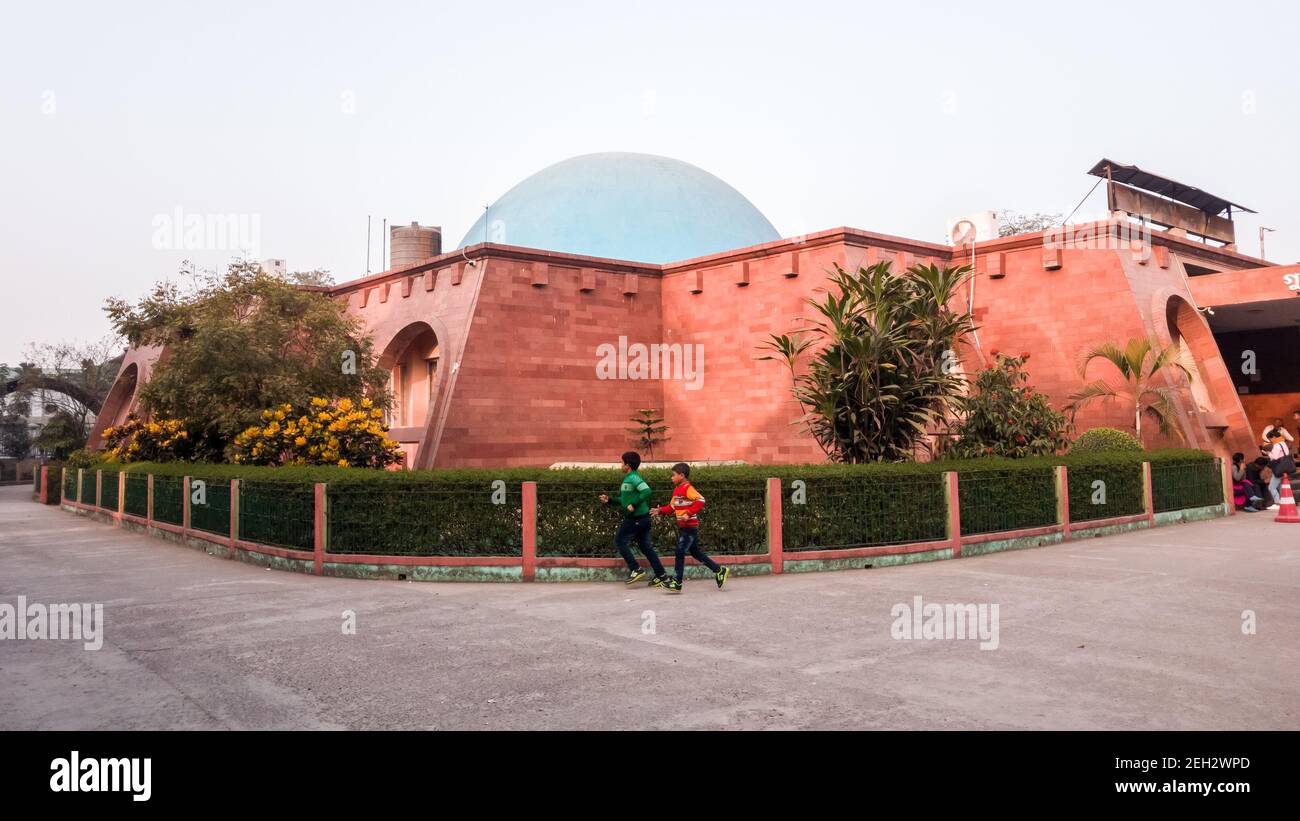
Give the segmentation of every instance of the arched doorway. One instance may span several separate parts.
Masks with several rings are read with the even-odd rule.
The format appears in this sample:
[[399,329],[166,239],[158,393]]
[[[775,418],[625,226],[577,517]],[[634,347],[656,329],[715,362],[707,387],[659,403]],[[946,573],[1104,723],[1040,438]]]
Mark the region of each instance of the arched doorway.
[[393,337],[380,358],[379,365],[389,371],[389,387],[393,402],[388,412],[388,424],[393,428],[424,427],[435,399],[441,355],[439,341],[431,326],[424,322],[416,322],[406,326]]
[[1228,453],[1235,447],[1240,450],[1242,442],[1250,442],[1248,424],[1226,365],[1207,320],[1183,295],[1175,294],[1157,294],[1163,311],[1155,321],[1159,341],[1178,345],[1184,355],[1185,363],[1192,375],[1192,383],[1187,386],[1191,412],[1188,417],[1190,440],[1186,444]]
[[102,427],[120,425],[133,409],[138,380],[138,366],[133,363],[126,367],[118,377],[101,407],[98,419],[102,419],[104,423]]

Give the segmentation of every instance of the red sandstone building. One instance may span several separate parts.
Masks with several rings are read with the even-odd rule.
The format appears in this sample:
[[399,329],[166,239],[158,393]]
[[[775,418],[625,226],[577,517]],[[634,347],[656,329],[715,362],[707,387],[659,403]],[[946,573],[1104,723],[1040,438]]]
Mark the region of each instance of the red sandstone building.
[[[1237,204],[1129,166],[1102,160],[1092,172],[1106,178],[1111,219],[1054,231],[935,244],[844,227],[783,239],[734,189],[697,168],[663,158],[620,154],[574,158],[530,177],[489,208],[456,250],[442,254],[437,229],[396,228],[391,269],[335,286],[331,293],[364,321],[392,374],[395,403],[390,422],[413,467],[539,465],[575,461],[611,462],[627,446],[629,421],[639,408],[660,408],[671,429],[666,458],[791,463],[824,460],[813,439],[792,422],[800,415],[783,364],[760,360],[759,347],[769,334],[790,332],[833,264],[851,268],[887,259],[900,269],[915,263],[974,264],[973,305],[979,331],[961,352],[967,372],[991,362],[991,351],[1029,352],[1032,382],[1060,408],[1080,385],[1079,356],[1093,344],[1147,335],[1186,347],[1196,378],[1180,386],[1177,422],[1183,444],[1217,452],[1249,452],[1267,422],[1300,406],[1300,265],[1278,266],[1237,252],[1232,216]],[[147,380],[158,350],[129,350],[93,437],[135,408],[137,386]],[[675,360],[653,379],[618,369],[621,350],[638,356],[637,345],[663,345]],[[1132,428],[1131,410],[1099,404],[1080,413],[1077,426]],[[1089,379],[1110,377],[1101,363],[1089,370]]]

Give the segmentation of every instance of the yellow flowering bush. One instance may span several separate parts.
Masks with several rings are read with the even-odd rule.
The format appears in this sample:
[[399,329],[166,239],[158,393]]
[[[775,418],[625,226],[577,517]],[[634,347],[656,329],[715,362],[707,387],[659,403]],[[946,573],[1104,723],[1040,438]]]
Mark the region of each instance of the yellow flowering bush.
[[113,462],[162,462],[187,459],[191,448],[185,419],[159,419],[146,421],[132,412],[121,425],[106,428],[101,435],[105,444],[104,459]]
[[383,419],[383,412],[368,397],[356,402],[348,398],[329,400],[317,397],[312,399],[309,407],[298,409],[287,403],[261,412],[262,424],[249,427],[234,438],[230,459],[237,464],[262,465],[336,465],[342,467],[384,468],[403,461],[399,445],[387,436],[388,428]]

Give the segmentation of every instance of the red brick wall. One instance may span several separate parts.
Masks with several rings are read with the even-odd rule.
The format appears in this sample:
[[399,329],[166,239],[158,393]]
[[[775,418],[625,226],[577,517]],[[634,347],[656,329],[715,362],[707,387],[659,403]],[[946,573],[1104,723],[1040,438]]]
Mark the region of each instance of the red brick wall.
[[596,379],[597,349],[602,343],[617,344],[620,333],[628,337],[629,344],[658,342],[663,336],[659,303],[660,281],[656,276],[635,276],[637,294],[625,294],[628,273],[589,267],[547,265],[544,284],[535,284],[539,263],[491,258],[481,287],[468,344],[463,357],[436,459],[437,466],[547,465],[558,461],[614,461],[630,446],[628,429],[638,408],[663,408],[662,385],[656,381]]

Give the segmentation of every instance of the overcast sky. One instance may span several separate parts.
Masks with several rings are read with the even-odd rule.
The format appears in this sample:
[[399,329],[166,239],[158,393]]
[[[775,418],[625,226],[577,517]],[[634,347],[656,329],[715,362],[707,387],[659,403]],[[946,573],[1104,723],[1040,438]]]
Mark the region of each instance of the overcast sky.
[[[0,266],[4,279],[0,362],[16,363],[28,342],[93,339],[109,330],[100,306],[107,296],[137,297],[186,259],[223,266],[230,252],[163,247],[158,228],[175,215],[240,214],[257,221],[260,256],[286,258],[291,269],[328,268],[340,282],[365,273],[366,215],[373,215],[377,271],[380,220],[440,225],[451,248],[489,203],[520,179],[566,157],[600,150],[664,154],[699,165],[737,187],[787,236],[843,225],[942,242],[946,218],[987,208],[1069,213],[1096,181],[1084,172],[1103,156],[1170,176],[1258,210],[1238,220],[1240,248],[1254,254],[1259,224],[1269,225],[1268,258],[1279,263],[1300,261],[1300,196],[1294,155],[1300,142],[1300,70],[1295,47],[1300,15],[1294,3],[1015,3],[710,2],[650,3],[18,3],[6,5],[0,45]],[[1079,213],[1099,215],[1105,203],[1100,188]]]

